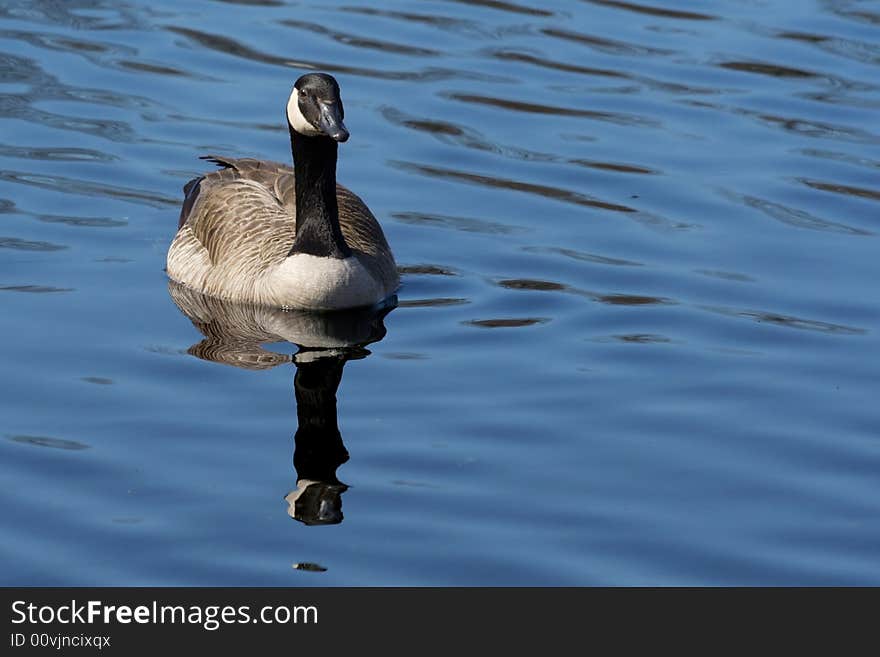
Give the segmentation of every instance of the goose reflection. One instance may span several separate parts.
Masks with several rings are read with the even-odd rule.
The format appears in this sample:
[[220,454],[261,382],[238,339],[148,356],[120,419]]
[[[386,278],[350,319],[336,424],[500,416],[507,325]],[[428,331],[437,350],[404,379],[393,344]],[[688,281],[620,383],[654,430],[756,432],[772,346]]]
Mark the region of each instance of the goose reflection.
[[[396,299],[380,308],[360,309],[322,313],[297,310],[292,311],[226,301],[206,296],[171,281],[169,287],[170,295],[178,307],[205,337],[188,349],[188,353],[202,359],[252,370],[263,370],[292,362],[296,369],[294,381],[298,425],[295,437],[293,464],[297,475],[296,488],[285,496],[289,516],[308,525],[338,524],[343,520],[341,495],[349,488],[337,478],[336,471],[349,457],[338,428],[336,395],[346,361],[369,356],[366,345],[380,340],[385,336],[384,316],[394,308]],[[262,344],[288,341],[300,348],[293,356],[265,350]]]

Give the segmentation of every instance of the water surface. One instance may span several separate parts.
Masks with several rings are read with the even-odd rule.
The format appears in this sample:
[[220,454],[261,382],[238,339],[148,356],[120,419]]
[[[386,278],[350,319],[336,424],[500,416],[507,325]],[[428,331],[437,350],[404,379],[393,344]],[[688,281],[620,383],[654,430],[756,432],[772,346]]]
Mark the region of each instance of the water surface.
[[[875,2],[694,1],[329,2],[249,1],[142,2],[9,0],[0,6],[0,376],[3,585],[880,585],[880,371],[878,367],[880,187],[880,10]],[[289,160],[283,108],[293,80],[315,68],[340,80],[351,138],[341,149],[339,179],[364,198],[383,225],[403,273],[398,307],[390,313],[327,324],[273,311],[181,299],[162,270],[187,180],[206,166],[196,157],[206,152]]]

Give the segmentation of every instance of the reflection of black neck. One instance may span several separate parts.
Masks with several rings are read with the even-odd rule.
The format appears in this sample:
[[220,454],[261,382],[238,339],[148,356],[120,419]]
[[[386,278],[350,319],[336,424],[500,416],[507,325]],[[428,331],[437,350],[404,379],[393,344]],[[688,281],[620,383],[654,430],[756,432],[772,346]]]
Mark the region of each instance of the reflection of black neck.
[[336,170],[338,143],[327,136],[307,136],[299,133],[289,126],[295,173],[296,221],[296,235],[289,255],[300,253],[322,257],[345,258],[352,254],[340,230],[336,189]]
[[344,357],[322,357],[310,362],[298,362],[294,383],[297,406],[298,427],[295,437],[294,465],[298,480],[306,479],[334,484],[340,483],[336,477],[336,469],[348,460],[349,456],[338,428],[336,392],[340,383],[345,362]]

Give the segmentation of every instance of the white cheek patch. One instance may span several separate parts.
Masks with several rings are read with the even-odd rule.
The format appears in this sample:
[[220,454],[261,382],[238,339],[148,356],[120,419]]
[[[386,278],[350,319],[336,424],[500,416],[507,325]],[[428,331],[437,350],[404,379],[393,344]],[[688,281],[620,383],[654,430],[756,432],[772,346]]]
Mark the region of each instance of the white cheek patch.
[[294,88],[288,100],[286,111],[288,121],[295,131],[301,134],[309,136],[315,136],[323,134],[320,130],[308,122],[300,110],[298,103],[298,90]]

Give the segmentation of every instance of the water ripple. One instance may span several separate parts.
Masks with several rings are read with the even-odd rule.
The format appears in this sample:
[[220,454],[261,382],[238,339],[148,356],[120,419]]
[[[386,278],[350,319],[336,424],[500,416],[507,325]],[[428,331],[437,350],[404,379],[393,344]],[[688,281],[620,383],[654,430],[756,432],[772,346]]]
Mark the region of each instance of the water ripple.
[[403,299],[398,302],[398,307],[402,308],[423,307],[439,307],[463,305],[471,303],[470,299],[455,297],[438,297],[434,298],[414,299]]
[[549,37],[583,45],[595,50],[607,54],[649,57],[650,56],[663,56],[675,54],[674,50],[664,49],[613,40],[589,34],[557,28],[543,28],[540,32]]
[[675,19],[699,21],[707,21],[718,20],[717,16],[695,12],[645,5],[629,2],[624,2],[620,0],[582,0],[590,3],[614,8],[645,15]]
[[165,196],[151,191],[124,187],[60,176],[52,176],[12,170],[0,170],[0,180],[8,181],[64,193],[88,196],[110,197],[129,202],[148,205],[154,207],[175,207],[179,205],[179,199]]
[[637,213],[636,209],[624,205],[603,201],[578,192],[541,184],[532,183],[432,166],[400,161],[392,161],[391,165],[403,170],[410,171],[433,177],[461,181],[493,188],[500,188],[523,192],[568,203],[615,212],[628,213]]
[[243,44],[233,38],[185,27],[167,25],[166,29],[187,38],[208,49],[227,54],[241,59],[289,68],[319,70],[365,77],[391,80],[424,82],[451,79],[498,80],[496,76],[490,76],[477,72],[434,67],[428,67],[418,70],[404,70],[392,71],[352,66],[344,64],[307,59],[293,59],[264,52]]
[[817,320],[807,319],[773,312],[754,310],[746,310],[727,307],[713,306],[699,306],[704,310],[732,317],[748,319],[761,324],[765,323],[787,328],[839,335],[866,335],[866,329]]
[[533,279],[504,279],[495,282],[498,286],[508,289],[519,291],[564,292],[571,293],[588,298],[597,303],[622,306],[671,305],[678,305],[677,301],[667,298],[647,295],[616,293],[604,294],[576,288],[553,281]]
[[129,222],[123,219],[118,219],[106,217],[82,217],[63,215],[56,215],[29,213],[25,213],[42,222],[62,224],[70,226],[83,227],[110,228],[114,228],[127,226]]
[[474,94],[456,93],[444,93],[445,97],[465,103],[490,106],[517,112],[560,116],[579,117],[608,122],[626,126],[644,126],[657,127],[661,125],[659,121],[640,116],[560,106],[554,106]]
[[880,169],[880,159],[872,159],[863,155],[857,155],[836,151],[832,151],[823,149],[805,148],[799,151],[803,154],[812,157],[841,162],[874,169]]
[[797,31],[783,31],[775,34],[780,39],[792,40],[807,43],[823,51],[852,60],[868,64],[880,64],[880,44],[873,44],[851,38],[844,38]]
[[180,77],[202,80],[213,80],[208,76],[194,73],[178,68],[163,64],[140,60],[126,59],[119,59],[114,63],[118,68],[135,72],[153,74],[165,76]]
[[320,24],[289,19],[279,21],[279,24],[295,29],[308,31],[330,37],[334,41],[359,48],[384,52],[394,54],[423,57],[436,57],[441,55],[440,51],[422,47],[358,36],[333,30]]
[[550,318],[534,317],[529,317],[525,318],[500,318],[490,319],[470,320],[462,322],[463,324],[482,328],[516,328],[544,324],[550,321]]
[[847,2],[841,3],[829,3],[828,9],[835,14],[843,18],[851,19],[855,21],[872,25],[880,25],[880,13],[877,13],[865,10],[855,10],[848,7],[854,3]]
[[[94,119],[64,115],[50,112],[36,108],[31,104],[38,100],[63,98],[64,94],[58,94],[51,96],[46,96],[39,98],[29,94],[23,95],[16,95],[12,94],[0,95],[0,118],[10,118],[37,124],[56,129],[73,131],[95,135],[111,141],[122,142],[132,142],[137,141],[134,131],[128,123],[122,121],[106,119]],[[75,99],[72,95],[66,99]]]
[[877,201],[880,201],[880,190],[859,187],[804,178],[801,178],[797,180],[803,184],[814,189],[861,198]]
[[654,334],[643,334],[629,334],[613,335],[605,337],[599,337],[592,339],[597,342],[620,342],[628,344],[665,344],[673,342],[670,338],[662,335]]
[[555,15],[551,11],[534,7],[508,2],[501,0],[445,0],[448,2],[453,2],[489,8],[512,13],[536,16],[550,16]]
[[103,377],[89,376],[84,377],[80,377],[82,381],[98,385],[110,385],[115,384],[113,380],[109,378]]
[[518,290],[545,291],[562,291],[567,289],[567,286],[556,282],[530,279],[507,279],[496,282],[499,286],[504,288]]
[[0,6],[0,18],[50,24],[56,27],[64,27],[74,31],[99,30],[135,30],[139,28],[146,29],[148,25],[135,8],[106,0],[89,0],[85,2],[58,2],[54,0],[8,0]]
[[880,144],[880,136],[863,129],[799,117],[791,117],[768,113],[743,107],[727,106],[699,100],[684,100],[683,103],[694,107],[746,116],[766,125],[780,128],[784,131],[813,138],[826,139],[863,144]]
[[533,53],[509,48],[491,48],[483,51],[483,55],[504,61],[521,62],[544,68],[585,75],[626,79],[631,79],[630,75],[616,70],[600,68],[562,62],[538,56]]
[[748,283],[755,282],[755,278],[744,274],[715,270],[698,269],[693,272],[706,276],[723,280]]
[[44,447],[72,451],[79,451],[89,449],[90,445],[76,441],[43,436],[23,435],[13,435],[6,438],[13,442],[39,447]]
[[433,14],[427,14],[380,9],[373,7],[366,7],[346,6],[339,8],[343,11],[350,13],[387,18],[399,21],[423,25],[469,36],[483,36],[489,33],[478,22],[460,17],[444,16]]
[[589,168],[617,173],[645,175],[657,175],[663,172],[640,165],[616,162],[608,162],[576,158],[567,160],[568,163]]
[[643,265],[642,263],[624,259],[599,255],[583,252],[568,248],[560,247],[523,246],[523,251],[531,253],[544,253],[560,255],[571,259],[605,265],[620,266],[633,266],[638,267]]
[[0,156],[31,160],[82,162],[110,162],[120,159],[114,155],[90,149],[71,147],[18,147],[0,144]]
[[381,114],[392,123],[413,130],[428,134],[439,141],[477,150],[489,152],[521,160],[556,161],[560,159],[554,155],[532,151],[516,147],[501,145],[488,140],[477,131],[449,121],[439,119],[421,118],[407,114],[394,107],[384,106]]
[[864,236],[874,235],[870,231],[821,218],[806,211],[754,196],[740,194],[724,191],[723,194],[728,197],[760,211],[766,215],[782,223],[800,228]]
[[416,265],[406,265],[398,266],[398,272],[402,275],[420,275],[443,276],[457,276],[458,274],[453,270],[449,268],[437,265],[422,264]]
[[820,76],[816,73],[804,70],[775,64],[753,61],[725,61],[718,64],[721,68],[743,72],[754,73],[773,77],[786,78],[814,78]]
[[500,144],[489,140],[476,130],[447,121],[438,119],[422,118],[406,114],[395,107],[385,106],[381,109],[383,116],[396,125],[428,134],[442,142],[491,153],[523,161],[561,163],[617,173],[654,175],[660,172],[644,166],[617,162],[606,162],[581,158],[565,158],[554,154],[525,149],[520,147]]
[[69,247],[48,242],[23,240],[18,238],[0,236],[0,248],[13,249],[13,250],[49,252],[63,250]]
[[393,219],[402,223],[431,227],[446,228],[462,232],[492,234],[501,235],[528,231],[525,227],[508,225],[503,223],[468,217],[464,217],[415,212],[395,212],[391,214]]
[[195,73],[179,67],[147,60],[139,56],[137,49],[114,42],[100,41],[93,38],[88,40],[64,36],[51,32],[12,30],[0,30],[0,37],[18,40],[42,49],[77,55],[96,65],[104,68],[202,80],[214,79],[207,76]]
[[627,294],[615,293],[616,294],[594,295],[594,300],[604,304],[628,306],[661,305],[673,305],[678,302],[667,298],[644,295]]
[[18,292],[42,294],[45,293],[63,293],[75,291],[75,288],[63,288],[51,286],[37,285],[0,285],[0,291]]

